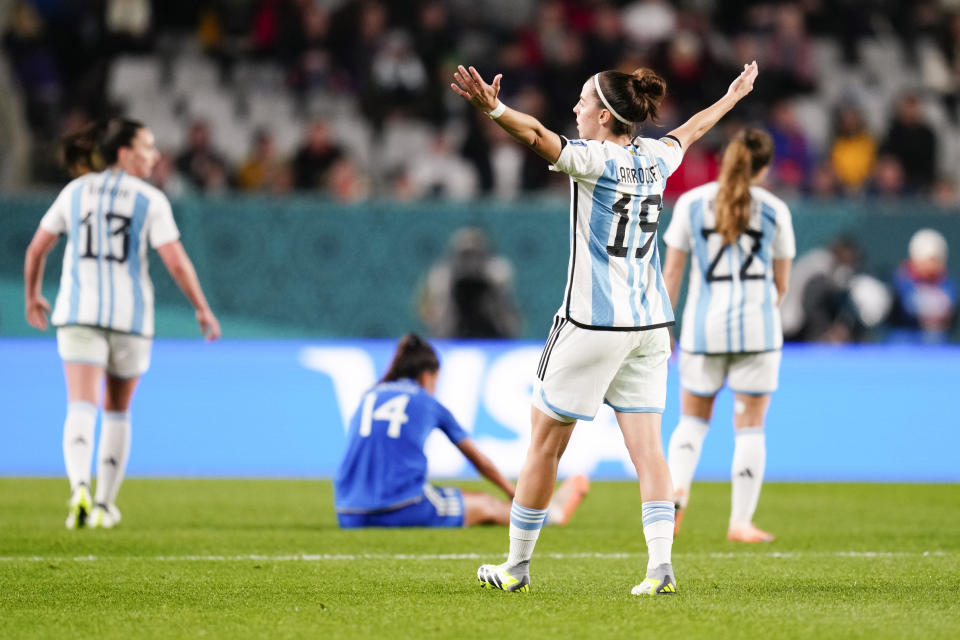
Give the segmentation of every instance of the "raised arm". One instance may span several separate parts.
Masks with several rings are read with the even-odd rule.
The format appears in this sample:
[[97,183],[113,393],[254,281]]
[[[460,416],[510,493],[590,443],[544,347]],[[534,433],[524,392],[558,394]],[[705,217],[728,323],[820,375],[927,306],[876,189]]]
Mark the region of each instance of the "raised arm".
[[28,324],[33,327],[42,331],[47,330],[48,324],[47,316],[51,308],[49,303],[42,295],[42,281],[46,257],[58,241],[58,236],[39,227],[36,232],[26,252],[24,266],[25,313]]
[[202,332],[208,341],[213,341],[220,337],[221,333],[219,322],[212,312],[205,298],[194,268],[180,241],[176,240],[159,246],[157,251],[171,276],[188,299],[196,311],[196,318]]
[[550,163],[554,163],[558,160],[562,147],[560,136],[547,128],[534,117],[503,105],[498,98],[502,74],[495,75],[491,85],[485,82],[474,67],[466,68],[460,65],[454,75],[456,82],[450,85],[452,90],[467,100],[478,109],[492,117],[498,125],[513,137],[530,148]]
[[472,438],[465,438],[456,445],[464,455],[473,465],[481,475],[502,489],[511,499],[514,497],[515,489],[514,485],[505,478],[490,459],[478,449]]
[[719,100],[712,105],[694,115],[682,125],[669,133],[679,141],[685,151],[708,131],[744,97],[752,91],[753,85],[758,73],[757,63],[754,61],[744,66],[744,71],[731,83],[726,94]]

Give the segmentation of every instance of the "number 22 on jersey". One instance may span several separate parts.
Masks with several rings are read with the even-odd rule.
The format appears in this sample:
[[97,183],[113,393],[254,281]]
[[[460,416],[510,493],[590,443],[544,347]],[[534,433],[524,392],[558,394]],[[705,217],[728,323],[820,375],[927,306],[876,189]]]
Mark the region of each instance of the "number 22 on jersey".
[[410,399],[410,394],[402,394],[394,396],[377,407],[375,407],[377,396],[376,392],[370,392],[364,397],[360,424],[358,436],[362,437],[370,437],[372,430],[372,424],[373,420],[388,422],[386,433],[389,438],[400,438],[401,427],[409,420],[406,409]]

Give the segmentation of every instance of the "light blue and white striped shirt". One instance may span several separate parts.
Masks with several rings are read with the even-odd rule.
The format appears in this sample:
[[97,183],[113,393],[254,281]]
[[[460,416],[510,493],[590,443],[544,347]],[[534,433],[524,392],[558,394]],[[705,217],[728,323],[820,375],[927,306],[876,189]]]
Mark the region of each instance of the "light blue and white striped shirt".
[[140,179],[118,170],[87,174],[74,180],[67,185],[41,220],[40,227],[48,232],[67,235],[60,287],[51,321],[55,326],[78,325],[96,326],[121,332],[152,336],[154,331],[153,288],[148,271],[147,245],[156,248],[180,238],[168,199],[162,192]]
[[571,177],[571,249],[566,290],[559,314],[579,327],[602,330],[640,330],[666,326],[674,322],[673,311],[663,282],[657,239],[657,229],[667,177],[679,166],[683,153],[679,142],[671,137],[653,139],[637,137],[627,146],[592,140],[564,140],[564,146],[553,168]]
[[773,260],[794,258],[795,242],[789,208],[781,199],[759,186],[751,186],[751,216],[747,228],[734,244],[726,245],[717,231],[714,204],[719,184],[711,182],[684,193],[677,201],[671,222],[664,236],[666,245],[691,254],[691,269],[679,346],[683,351],[702,354],[763,352],[781,348],[783,341],[780,313],[777,304],[778,293],[773,278]]

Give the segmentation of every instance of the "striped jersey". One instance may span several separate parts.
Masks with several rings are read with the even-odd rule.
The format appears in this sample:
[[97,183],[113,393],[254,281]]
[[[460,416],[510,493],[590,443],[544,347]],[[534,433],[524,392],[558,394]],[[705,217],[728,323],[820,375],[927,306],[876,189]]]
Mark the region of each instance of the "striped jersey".
[[151,337],[154,331],[153,288],[148,271],[147,245],[156,248],[180,238],[168,199],[162,192],[140,179],[118,170],[87,174],[67,184],[41,221],[39,226],[47,232],[67,235],[60,286],[51,320],[55,326],[86,325]]
[[397,509],[433,497],[426,488],[427,460],[423,450],[427,436],[438,427],[455,445],[469,436],[443,405],[410,378],[391,382],[381,382],[365,394],[360,406],[352,417],[347,436],[347,447],[334,479],[336,509],[342,513],[367,513]]
[[795,241],[789,209],[783,201],[762,187],[750,186],[751,214],[748,227],[733,245],[725,244],[716,229],[714,203],[719,184],[711,182],[684,193],[677,201],[671,222],[664,236],[665,244],[691,254],[690,277],[682,324],[680,348],[689,353],[746,353],[770,351],[781,348],[783,341],[781,322],[777,301],[778,293],[773,277],[773,259],[793,259],[795,252]]
[[679,166],[683,153],[678,140],[669,136],[658,140],[638,137],[626,146],[592,140],[566,140],[553,169],[568,174],[571,179],[571,209],[570,254],[567,286],[559,315],[579,327],[603,330],[642,330],[673,324],[674,316],[662,277],[657,238],[657,229],[667,177]]

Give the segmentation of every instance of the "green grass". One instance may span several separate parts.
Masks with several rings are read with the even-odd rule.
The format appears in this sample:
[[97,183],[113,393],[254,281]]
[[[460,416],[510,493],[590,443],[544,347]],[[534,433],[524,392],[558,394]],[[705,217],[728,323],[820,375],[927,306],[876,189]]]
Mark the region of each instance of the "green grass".
[[735,545],[724,540],[730,488],[723,484],[699,484],[673,554],[681,595],[640,599],[628,592],[642,577],[646,556],[641,527],[639,492],[632,483],[596,483],[569,527],[544,530],[532,565],[533,593],[513,595],[479,589],[474,575],[478,564],[503,558],[507,543],[505,527],[488,527],[465,530],[379,530],[344,532],[336,529],[328,481],[129,480],[119,502],[125,520],[116,531],[63,531],[66,491],[64,480],[0,478],[0,638],[361,638],[693,638],[957,638],[960,634],[960,485],[769,484],[765,487],[757,522],[779,536],[769,545]]

